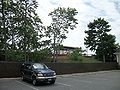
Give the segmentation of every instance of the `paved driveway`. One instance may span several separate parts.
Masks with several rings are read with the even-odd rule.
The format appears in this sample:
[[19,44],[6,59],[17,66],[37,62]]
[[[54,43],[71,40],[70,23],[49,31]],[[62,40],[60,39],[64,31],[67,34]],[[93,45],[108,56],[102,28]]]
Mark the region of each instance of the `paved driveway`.
[[53,85],[45,84],[41,84],[38,86],[34,86],[29,82],[25,82],[21,81],[21,79],[20,78],[12,79],[0,79],[0,90],[120,90],[120,70],[115,70],[111,71],[106,71],[90,73],[83,73],[75,74],[65,75],[57,76],[57,79],[55,84]]

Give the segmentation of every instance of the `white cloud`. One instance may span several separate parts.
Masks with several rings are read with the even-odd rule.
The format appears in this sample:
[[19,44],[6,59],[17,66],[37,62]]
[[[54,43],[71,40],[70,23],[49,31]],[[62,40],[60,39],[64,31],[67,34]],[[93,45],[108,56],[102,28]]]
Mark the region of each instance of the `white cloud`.
[[117,9],[119,8],[118,5],[116,9],[116,6],[115,1],[119,2],[120,4],[120,0],[41,0],[43,1],[37,0],[39,3],[39,8],[37,10],[40,17],[45,25],[49,25],[51,21],[50,17],[48,17],[48,14],[52,11],[58,7],[67,7],[76,8],[78,12],[78,15],[76,16],[78,20],[78,24],[76,29],[73,31],[69,31],[69,33],[67,35],[68,38],[65,40],[63,44],[69,46],[81,47],[85,47],[84,44],[84,39],[85,35],[84,30],[88,29],[87,28],[87,25],[88,23],[93,21],[93,20],[98,18],[101,17],[108,21],[111,26],[112,29],[111,34],[114,34],[116,37],[118,42],[120,43],[120,18],[119,20],[120,14],[120,10]]

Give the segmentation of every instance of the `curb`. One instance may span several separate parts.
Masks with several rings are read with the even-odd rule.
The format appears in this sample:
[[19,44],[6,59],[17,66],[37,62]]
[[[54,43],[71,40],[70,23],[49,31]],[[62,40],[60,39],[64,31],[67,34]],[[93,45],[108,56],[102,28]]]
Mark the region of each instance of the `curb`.
[[91,72],[79,73],[67,74],[61,75],[57,75],[58,77],[62,77],[75,76],[81,76],[86,75],[99,74],[108,73],[112,72],[116,72],[120,71],[120,70],[108,70],[110,71],[106,70],[108,71],[101,71]]

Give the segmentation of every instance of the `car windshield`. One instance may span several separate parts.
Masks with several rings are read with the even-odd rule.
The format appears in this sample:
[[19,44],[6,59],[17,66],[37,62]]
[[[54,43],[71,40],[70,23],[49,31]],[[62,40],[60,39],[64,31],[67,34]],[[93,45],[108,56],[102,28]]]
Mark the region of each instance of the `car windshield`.
[[45,65],[43,64],[39,64],[37,63],[32,66],[36,69],[47,69],[49,68]]

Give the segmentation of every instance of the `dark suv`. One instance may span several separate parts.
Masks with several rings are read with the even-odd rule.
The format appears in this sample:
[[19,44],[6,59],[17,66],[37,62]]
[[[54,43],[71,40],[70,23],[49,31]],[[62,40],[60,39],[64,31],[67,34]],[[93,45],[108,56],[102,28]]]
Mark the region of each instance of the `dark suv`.
[[21,68],[22,80],[31,80],[33,85],[36,85],[40,82],[49,82],[50,84],[54,84],[56,79],[56,75],[55,71],[52,70],[48,68],[45,64],[40,63],[36,63],[26,62],[22,64]]

